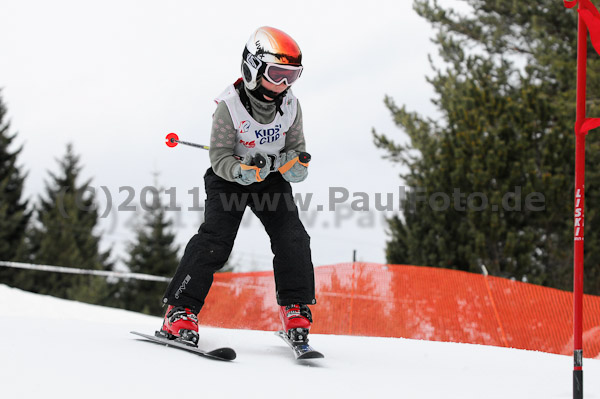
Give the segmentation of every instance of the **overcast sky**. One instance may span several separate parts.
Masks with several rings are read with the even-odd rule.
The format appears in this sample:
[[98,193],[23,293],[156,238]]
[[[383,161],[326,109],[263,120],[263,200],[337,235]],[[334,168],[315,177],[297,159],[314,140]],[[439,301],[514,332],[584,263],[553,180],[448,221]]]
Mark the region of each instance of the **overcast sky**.
[[[294,186],[295,192],[314,194],[311,211],[302,215],[311,238],[313,261],[316,266],[352,260],[352,250],[357,250],[359,261],[385,262],[385,226],[382,213],[374,210],[375,193],[393,194],[397,209],[400,167],[382,159],[383,152],[374,148],[371,132],[372,127],[402,142],[407,136],[395,127],[383,101],[385,95],[424,115],[436,117],[432,89],[425,79],[432,74],[427,57],[438,53],[430,40],[434,30],[412,10],[412,0],[356,2],[344,1],[261,2],[235,1],[144,1],[4,0],[0,8],[0,86],[8,111],[12,132],[18,132],[17,143],[25,146],[19,161],[27,171],[26,196],[33,198],[42,193],[48,170],[57,171],[56,158],[63,157],[67,143],[71,142],[83,161],[83,178],[92,178],[92,185],[111,193],[113,208],[101,222],[104,248],[112,247],[114,259],[125,257],[124,245],[134,237],[130,225],[140,219],[140,213],[116,211],[128,197],[120,188],[128,185],[136,191],[132,205],[139,204],[142,187],[154,184],[153,172],[159,172],[158,182],[170,191],[184,211],[175,213],[177,242],[183,247],[199,227],[200,213],[186,210],[204,199],[203,175],[210,164],[207,151],[181,146],[171,149],[164,145],[166,133],[176,132],[182,140],[208,144],[215,96],[239,77],[242,50],[251,33],[259,26],[270,25],[291,34],[302,48],[305,71],[292,90],[302,103],[307,149],[313,156],[308,180]],[[272,257],[268,237],[259,222],[248,210],[233,251],[233,261],[243,270],[271,268]],[[339,212],[328,212],[330,188],[343,186],[351,195]],[[368,193],[371,212],[349,212],[354,192]],[[107,201],[105,191],[98,191],[102,214]],[[163,192],[163,199],[168,203],[172,198]],[[317,205],[324,205],[324,211],[316,212]]]

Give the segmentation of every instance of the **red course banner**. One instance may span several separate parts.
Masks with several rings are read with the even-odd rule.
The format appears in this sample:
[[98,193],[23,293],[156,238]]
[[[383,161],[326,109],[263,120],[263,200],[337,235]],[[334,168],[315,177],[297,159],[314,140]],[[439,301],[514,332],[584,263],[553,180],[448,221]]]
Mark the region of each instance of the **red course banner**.
[[[445,269],[415,266],[362,263],[347,263],[315,268],[318,304],[311,306],[314,318],[312,333],[393,337],[502,346],[570,355],[573,349],[573,296],[570,292],[489,276]],[[264,330],[280,330],[272,271],[249,273],[218,273],[204,308],[200,314],[200,323],[204,325],[232,328]],[[600,356],[600,297],[584,295],[583,339],[585,356],[592,358]]]

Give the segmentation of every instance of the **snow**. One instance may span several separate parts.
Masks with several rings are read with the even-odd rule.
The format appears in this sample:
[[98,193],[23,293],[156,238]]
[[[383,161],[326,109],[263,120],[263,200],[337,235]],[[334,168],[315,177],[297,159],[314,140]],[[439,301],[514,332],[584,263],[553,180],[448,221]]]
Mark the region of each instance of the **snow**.
[[[388,338],[312,335],[311,344],[325,354],[325,359],[297,362],[284,342],[268,331],[233,330],[200,327],[201,347],[212,349],[221,346],[232,346],[239,356],[232,362],[220,362],[202,358],[189,353],[141,341],[128,332],[132,330],[151,333],[161,324],[160,318],[38,295],[0,285],[0,355],[0,383],[2,398],[180,398],[366,398],[499,398],[572,398],[572,357],[487,346]],[[584,359],[584,394],[587,399],[600,397],[600,360]]]

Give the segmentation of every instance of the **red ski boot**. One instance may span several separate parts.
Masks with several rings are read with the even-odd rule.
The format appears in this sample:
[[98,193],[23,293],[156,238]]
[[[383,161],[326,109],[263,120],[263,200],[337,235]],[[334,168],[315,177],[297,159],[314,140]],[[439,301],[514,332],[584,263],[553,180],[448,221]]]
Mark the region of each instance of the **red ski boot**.
[[180,306],[176,307],[169,305],[166,312],[162,328],[161,330],[156,332],[156,336],[178,341],[191,346],[197,346],[199,338],[198,329],[198,317],[190,309]]
[[307,305],[294,304],[286,306],[280,306],[280,317],[283,325],[283,329],[287,334],[290,339],[294,342],[308,342],[308,334],[313,320],[311,312]]

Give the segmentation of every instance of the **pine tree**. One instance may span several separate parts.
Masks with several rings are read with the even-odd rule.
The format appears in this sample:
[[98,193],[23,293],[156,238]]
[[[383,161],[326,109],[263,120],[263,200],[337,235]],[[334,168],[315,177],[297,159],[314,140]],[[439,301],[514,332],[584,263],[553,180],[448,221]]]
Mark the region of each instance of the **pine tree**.
[[[25,176],[17,164],[17,159],[23,149],[21,147],[11,152],[10,148],[16,136],[9,134],[9,123],[5,120],[7,112],[6,107],[0,96],[0,260],[15,261],[24,260],[26,230],[31,214],[27,209],[29,201],[22,199]],[[22,271],[0,267],[0,283],[11,285],[15,285],[15,280]]]
[[[112,266],[109,260],[109,252],[101,252],[99,248],[100,236],[94,232],[97,226],[98,218],[93,191],[89,180],[80,185],[78,182],[81,172],[79,157],[75,155],[71,144],[69,144],[64,158],[59,160],[60,170],[59,174],[50,173],[51,181],[46,183],[45,196],[41,196],[36,210],[37,220],[30,234],[32,258],[35,263],[95,270],[109,270]],[[28,272],[20,282],[22,288],[39,293],[92,303],[105,303],[109,294],[105,278],[96,276],[38,272]]]
[[[131,272],[170,277],[174,274],[178,264],[178,246],[174,245],[175,235],[171,230],[172,221],[167,218],[166,212],[159,195],[159,190],[154,190],[152,203],[144,217],[144,223],[137,228],[135,241],[129,245],[129,258],[126,263]],[[166,288],[166,284],[158,282],[135,280],[131,279],[121,284],[120,295],[119,299],[122,307],[147,314],[160,315],[164,312],[161,300]]]
[[[396,105],[390,97],[384,100],[395,122],[412,139],[409,145],[398,144],[384,134],[374,133],[375,145],[386,150],[388,159],[408,167],[408,172],[401,176],[407,185],[426,191],[409,194],[402,216],[391,219],[389,225],[390,240],[386,250],[388,263],[408,263],[452,268],[478,272],[483,264],[494,275],[518,278],[526,277],[530,282],[566,289],[572,288],[574,139],[576,48],[576,13],[567,11],[561,2],[542,0],[533,3],[508,1],[465,0],[472,10],[464,14],[440,6],[437,1],[415,0],[414,9],[437,29],[435,41],[445,66],[434,66],[434,76],[428,79],[436,93],[434,102],[441,114],[440,120],[433,120]],[[595,266],[600,258],[599,235],[593,227],[600,222],[600,211],[591,209],[586,214],[586,292],[600,294],[600,274]],[[594,170],[586,175],[587,205],[600,195],[598,181],[600,174]],[[598,57],[590,57],[588,89],[591,93],[600,83]],[[592,133],[588,137],[588,165],[596,165],[600,158],[598,148],[600,141]],[[600,116],[598,103],[591,100],[587,115]],[[535,192],[544,196],[530,197],[529,204],[524,200]],[[521,195],[520,208],[514,199]]]
[[25,176],[17,166],[17,159],[22,150],[22,146],[12,152],[9,148],[17,135],[9,135],[9,124],[5,119],[7,110],[0,96],[0,260],[15,260],[23,246],[26,228],[31,214],[27,210],[28,201],[22,199]]

